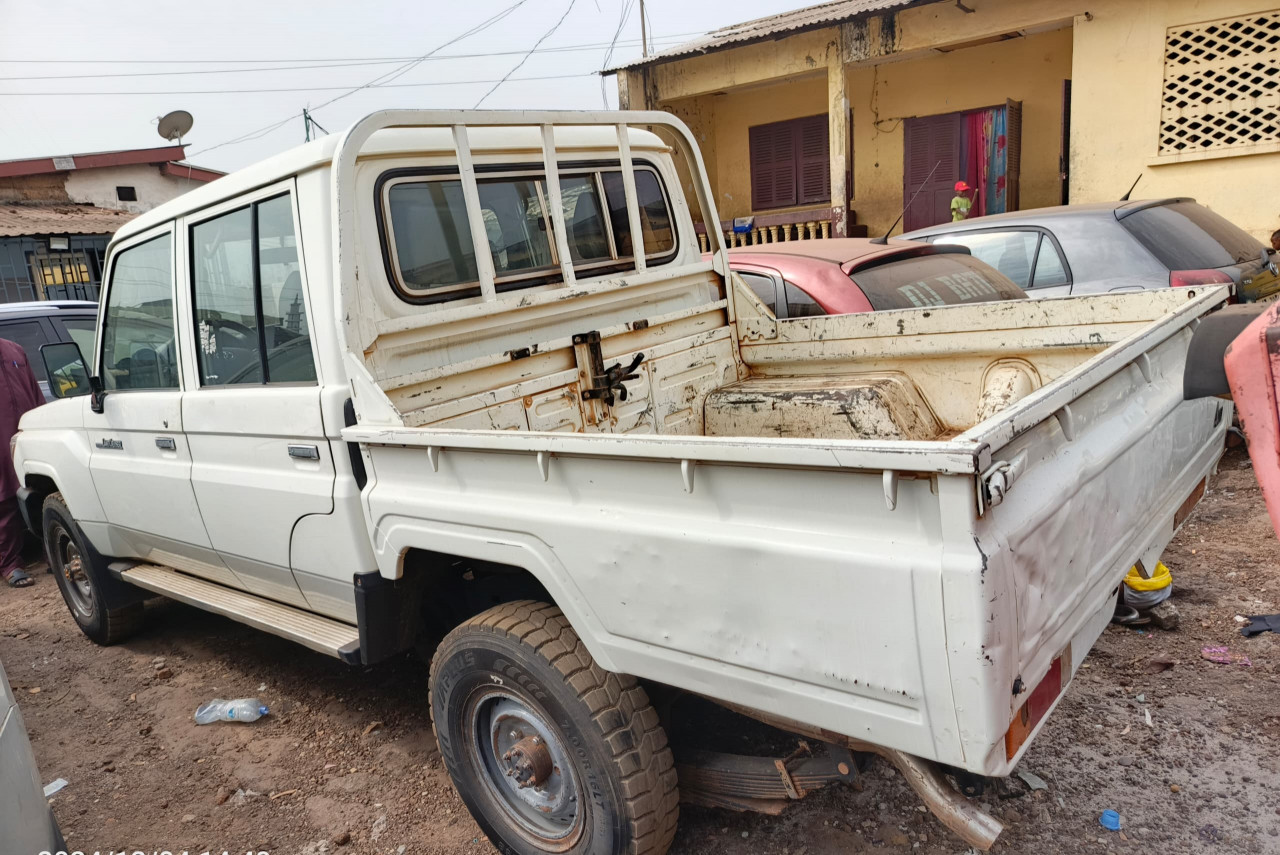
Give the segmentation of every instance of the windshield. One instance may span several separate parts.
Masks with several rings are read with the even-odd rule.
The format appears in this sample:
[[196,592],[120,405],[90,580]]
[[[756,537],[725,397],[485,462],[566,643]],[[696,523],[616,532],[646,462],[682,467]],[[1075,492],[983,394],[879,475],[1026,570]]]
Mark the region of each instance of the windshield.
[[1123,227],[1131,234],[1169,270],[1187,270],[1217,268],[1260,259],[1262,243],[1214,212],[1194,202],[1184,201],[1139,210],[1119,220]]
[[864,293],[874,310],[885,310],[962,304],[1027,298],[1022,290],[1008,278],[982,261],[963,253],[947,253],[907,258],[852,272],[851,277]]

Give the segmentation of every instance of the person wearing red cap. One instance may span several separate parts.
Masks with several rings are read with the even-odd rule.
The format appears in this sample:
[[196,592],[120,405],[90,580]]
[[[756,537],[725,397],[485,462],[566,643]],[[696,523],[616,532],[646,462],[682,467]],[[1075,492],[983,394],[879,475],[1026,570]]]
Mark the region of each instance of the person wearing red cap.
[[956,193],[950,204],[950,209],[953,223],[967,219],[972,207],[972,200],[965,194],[972,189],[965,181],[961,180],[954,185]]

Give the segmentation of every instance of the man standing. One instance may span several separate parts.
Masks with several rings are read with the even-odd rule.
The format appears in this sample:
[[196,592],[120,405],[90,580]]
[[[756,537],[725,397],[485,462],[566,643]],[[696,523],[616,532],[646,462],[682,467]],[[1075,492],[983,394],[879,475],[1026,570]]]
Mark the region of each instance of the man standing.
[[0,576],[10,587],[26,587],[34,582],[21,568],[21,556],[24,540],[24,527],[16,496],[19,484],[11,456],[10,443],[17,431],[22,415],[45,401],[22,346],[0,338]]

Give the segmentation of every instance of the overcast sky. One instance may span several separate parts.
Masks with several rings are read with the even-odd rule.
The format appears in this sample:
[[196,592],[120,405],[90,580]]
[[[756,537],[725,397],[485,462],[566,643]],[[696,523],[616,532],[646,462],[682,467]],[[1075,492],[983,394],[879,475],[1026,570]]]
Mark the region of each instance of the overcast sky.
[[[369,112],[387,107],[471,108],[506,74],[511,77],[484,100],[483,107],[593,109],[603,106],[599,71],[625,9],[629,16],[619,36],[613,63],[640,57],[639,15],[636,0],[360,0],[215,0],[192,4],[153,0],[0,0],[0,160],[163,145],[155,130],[156,117],[183,108],[195,116],[186,154],[193,163],[230,171],[304,141],[303,107],[311,106],[320,125],[334,133]],[[651,40],[659,51],[715,28],[807,5],[803,0],[646,0]],[[324,102],[398,69],[404,72],[383,87],[364,89],[324,107]],[[603,87],[610,107],[616,107],[616,86],[611,76]],[[506,12],[482,31],[450,44],[459,36]],[[279,127],[242,142],[220,145],[279,123]],[[439,54],[407,69],[405,64],[439,47]],[[292,88],[299,91],[230,91]]]

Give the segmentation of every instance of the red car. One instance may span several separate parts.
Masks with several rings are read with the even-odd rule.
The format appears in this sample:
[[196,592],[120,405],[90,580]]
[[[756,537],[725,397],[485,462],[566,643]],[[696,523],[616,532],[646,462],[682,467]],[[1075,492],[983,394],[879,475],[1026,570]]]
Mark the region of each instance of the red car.
[[1018,299],[1027,299],[1023,290],[991,266],[971,256],[965,247],[894,240],[884,245],[862,237],[763,244],[728,249],[730,266],[779,319],[828,314],[840,314]]

